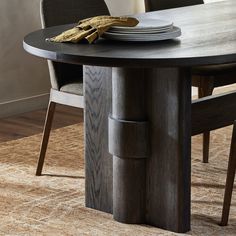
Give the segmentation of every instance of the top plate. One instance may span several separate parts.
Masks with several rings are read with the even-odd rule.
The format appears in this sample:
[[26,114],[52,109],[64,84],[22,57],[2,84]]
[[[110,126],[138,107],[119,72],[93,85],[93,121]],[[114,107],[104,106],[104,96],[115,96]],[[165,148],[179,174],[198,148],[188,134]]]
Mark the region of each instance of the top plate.
[[153,32],[158,31],[156,32],[163,31],[167,31],[173,28],[173,22],[156,19],[153,19],[149,18],[147,19],[140,19],[140,21],[138,25],[134,27],[126,27],[114,26],[109,29],[108,32],[117,32],[121,33],[130,32],[141,32],[139,33],[145,32],[145,33],[149,32]]

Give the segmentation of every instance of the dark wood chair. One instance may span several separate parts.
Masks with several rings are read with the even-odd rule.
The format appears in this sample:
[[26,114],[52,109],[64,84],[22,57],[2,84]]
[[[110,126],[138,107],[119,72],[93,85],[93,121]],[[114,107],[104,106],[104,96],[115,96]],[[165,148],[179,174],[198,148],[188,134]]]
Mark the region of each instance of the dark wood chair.
[[[60,104],[80,108],[84,108],[83,95],[83,70],[82,66],[56,62],[48,61],[48,65],[50,74],[51,88],[48,108],[46,118],[43,134],[43,136],[39,158],[36,173],[37,176],[41,175],[49,138],[52,123],[56,104]],[[104,0],[41,0],[40,4],[42,28],[64,24],[75,23],[82,19],[99,15],[110,15]]]
[[236,170],[236,120],[234,123],[233,132],[232,136],[230,153],[229,157],[228,168],[226,183],[226,187],[225,190],[223,207],[221,223],[220,224],[221,226],[225,226],[228,224],[228,220],[229,216],[232,194],[234,182]]
[[[236,64],[227,64],[223,65],[204,66],[200,67],[192,68],[192,86],[197,87],[198,89],[198,94],[199,98],[212,95],[214,88],[231,84],[236,83]],[[146,11],[154,11],[167,9],[180,7],[201,4],[205,2],[202,0],[145,0],[145,7]],[[210,132],[204,132],[203,137],[203,162],[208,163],[209,156],[209,152]]]

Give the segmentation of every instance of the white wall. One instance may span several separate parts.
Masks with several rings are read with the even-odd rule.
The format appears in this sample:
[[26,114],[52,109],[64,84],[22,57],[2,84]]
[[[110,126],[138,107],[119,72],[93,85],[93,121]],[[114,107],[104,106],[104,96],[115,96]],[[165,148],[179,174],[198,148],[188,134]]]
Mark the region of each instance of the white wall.
[[111,14],[114,15],[126,15],[134,13],[143,12],[144,10],[144,0],[105,0],[105,1],[107,4]]
[[23,112],[47,106],[48,93],[50,87],[49,82],[48,72],[45,61],[32,56],[25,52],[22,47],[23,36],[32,31],[40,28],[39,15],[39,0],[0,0],[0,50],[1,54],[0,59],[0,117],[12,115]]

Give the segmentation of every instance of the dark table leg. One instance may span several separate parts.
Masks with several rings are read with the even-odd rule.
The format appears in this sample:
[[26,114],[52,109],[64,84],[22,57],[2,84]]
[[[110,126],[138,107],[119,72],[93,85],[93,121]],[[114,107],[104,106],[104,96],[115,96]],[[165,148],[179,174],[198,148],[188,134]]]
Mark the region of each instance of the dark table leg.
[[151,154],[147,160],[147,179],[146,206],[147,212],[146,219],[147,223],[158,227],[177,232],[186,232],[190,230],[190,200],[191,154],[191,84],[190,73],[188,69],[168,68],[160,68],[149,71],[150,84],[149,85],[148,94],[151,146]]
[[92,208],[106,212],[112,213],[113,202],[112,197],[112,156],[108,151],[108,117],[111,112],[111,96],[112,72],[111,68],[84,66],[84,87],[85,107],[84,112],[85,120],[85,174],[86,178],[85,183],[85,196],[86,206]]
[[[191,112],[191,82],[189,70],[174,68],[163,68],[147,70],[143,69],[117,68],[113,69],[113,91],[112,112],[109,119],[109,150],[113,155],[113,177],[112,173],[112,159],[107,150],[108,137],[106,133],[108,129],[108,115],[111,110],[110,90],[109,69],[86,67],[85,74],[85,125],[86,133],[85,137],[86,177],[86,206],[100,210],[113,213],[116,220],[126,223],[145,223],[176,232],[187,232],[190,228],[190,170]],[[112,177],[114,190],[112,197]]]
[[126,223],[145,223],[145,206],[146,184],[146,158],[148,155],[148,130],[147,113],[146,90],[145,69],[113,68],[112,89],[112,113],[109,122],[109,150],[113,155],[113,215],[115,220]]

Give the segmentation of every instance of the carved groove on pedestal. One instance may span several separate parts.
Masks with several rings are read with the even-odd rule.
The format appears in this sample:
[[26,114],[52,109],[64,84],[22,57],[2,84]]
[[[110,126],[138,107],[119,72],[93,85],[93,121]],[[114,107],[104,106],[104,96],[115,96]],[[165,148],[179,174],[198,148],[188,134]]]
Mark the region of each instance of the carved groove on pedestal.
[[113,155],[122,158],[144,158],[148,157],[149,151],[149,146],[148,125],[148,121],[133,121],[119,120],[114,118],[110,116],[109,119],[109,129],[108,127],[109,133],[109,152]]

